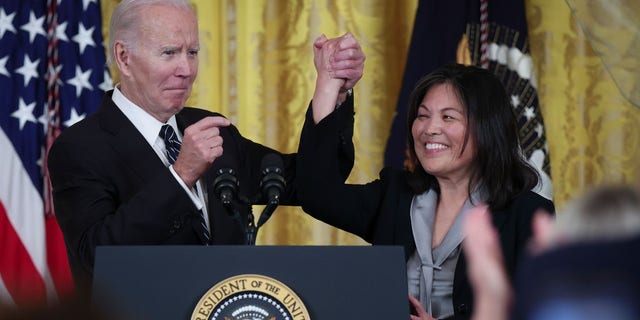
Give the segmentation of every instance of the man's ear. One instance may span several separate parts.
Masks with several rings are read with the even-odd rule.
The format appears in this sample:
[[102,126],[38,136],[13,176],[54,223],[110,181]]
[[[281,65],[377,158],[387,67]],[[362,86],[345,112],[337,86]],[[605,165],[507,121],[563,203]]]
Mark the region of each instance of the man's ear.
[[114,53],[113,51],[115,63],[121,75],[129,75],[129,66],[130,60],[131,54],[130,56],[130,51],[125,44],[121,41],[116,41],[114,44]]

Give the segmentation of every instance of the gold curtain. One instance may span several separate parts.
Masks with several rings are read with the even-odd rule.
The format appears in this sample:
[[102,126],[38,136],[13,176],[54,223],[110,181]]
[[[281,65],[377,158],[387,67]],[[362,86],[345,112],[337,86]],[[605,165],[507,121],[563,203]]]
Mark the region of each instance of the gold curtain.
[[[199,16],[201,47],[199,75],[189,104],[222,113],[230,118],[246,137],[285,152],[295,152],[305,111],[312,94],[315,76],[312,60],[312,41],[322,33],[332,38],[349,31],[359,40],[367,57],[364,77],[356,87],[356,122],[355,127],[356,163],[349,182],[362,183],[375,179],[382,166],[384,148],[389,131],[401,82],[417,1],[355,0],[215,0],[192,0]],[[535,65],[541,109],[544,117],[550,153],[555,202],[558,206],[592,186],[606,181],[627,182],[640,181],[640,110],[623,97],[564,0],[526,0],[531,50]],[[259,233],[258,244],[324,245],[329,244],[364,244],[361,240],[314,220],[297,208],[280,207]],[[117,0],[102,0],[104,33],[107,38],[107,22]],[[258,216],[262,208],[256,207],[253,212]]]
[[[313,66],[312,41],[324,32],[328,37],[340,36],[349,30],[357,37],[367,55],[365,76],[356,88],[357,114],[355,137],[357,159],[350,182],[366,182],[376,177],[382,163],[385,141],[390,127],[389,116],[394,111],[405,62],[404,57],[409,44],[416,2],[362,1],[246,1],[221,1],[217,17],[208,21],[227,21],[222,41],[203,44],[208,47],[219,47],[219,42],[226,43],[224,55],[227,59],[225,76],[228,83],[223,94],[229,96],[223,100],[229,109],[227,113],[246,137],[284,152],[295,152],[305,113],[315,85],[315,72]],[[361,240],[321,223],[305,214],[298,208],[281,207],[259,233],[258,244],[362,244]],[[200,74],[200,83],[207,80],[210,75]],[[255,207],[256,217],[263,208]],[[396,17],[412,17],[400,20]]]
[[[618,88],[611,74],[604,67],[601,52],[594,51],[594,38],[588,38],[582,21],[576,20],[566,1],[550,0],[526,0],[531,50],[537,77],[539,95],[549,147],[555,203],[560,207],[568,200],[599,184],[611,182],[640,183],[640,109],[627,100]],[[589,25],[598,28],[600,35],[606,35],[613,44],[632,44],[633,37],[629,37],[625,29],[620,29],[615,21],[604,19],[597,25]],[[597,5],[625,5],[639,13],[637,0],[608,1],[570,1],[574,9],[584,13],[592,12],[596,18],[602,13]],[[623,45],[614,48],[613,56],[617,56],[619,61],[625,61],[630,69],[639,65],[638,49]],[[626,81],[640,82],[640,75],[636,73]],[[636,15],[632,22],[636,24],[640,15]],[[628,57],[630,52],[635,55],[635,60]]]

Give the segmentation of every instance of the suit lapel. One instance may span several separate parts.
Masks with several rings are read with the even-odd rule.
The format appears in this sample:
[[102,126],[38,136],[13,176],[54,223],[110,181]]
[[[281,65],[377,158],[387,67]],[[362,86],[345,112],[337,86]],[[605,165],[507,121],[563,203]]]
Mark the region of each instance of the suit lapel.
[[164,165],[155,152],[140,133],[113,102],[111,99],[111,94],[107,94],[103,100],[98,113],[102,129],[111,134],[112,138],[109,142],[119,159],[132,169],[141,179],[147,180],[154,176],[160,170],[165,169]]
[[399,238],[396,243],[402,244],[405,248],[405,261],[407,261],[416,249],[416,246],[412,230],[411,222],[410,209],[411,204],[414,194],[409,188],[403,188],[403,192],[400,192],[400,198],[398,202],[398,207],[396,212],[399,213],[398,220],[399,221],[396,225],[395,235]]
[[[102,130],[112,137],[107,142],[114,151],[114,161],[118,161],[130,168],[132,174],[136,175],[142,183],[148,182],[157,177],[159,173],[166,172],[167,169],[162,161],[158,156],[153,147],[149,145],[142,135],[128,119],[112,101],[110,93],[105,94],[99,110],[95,113],[99,119],[99,124]],[[191,229],[200,238],[202,243],[205,243],[201,232],[198,219],[192,218],[191,220],[193,226]],[[201,213],[193,207],[193,214],[196,215]],[[191,203],[187,197],[185,201]]]

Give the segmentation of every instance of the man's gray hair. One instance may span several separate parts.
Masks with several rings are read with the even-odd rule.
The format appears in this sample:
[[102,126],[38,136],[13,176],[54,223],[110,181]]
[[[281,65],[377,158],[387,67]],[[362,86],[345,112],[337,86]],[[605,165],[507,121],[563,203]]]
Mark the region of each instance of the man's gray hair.
[[148,7],[154,5],[159,5],[170,6],[181,9],[186,9],[195,12],[189,0],[122,0],[116,7],[112,14],[109,27],[109,39],[107,57],[107,64],[112,67],[115,61],[114,52],[115,41],[123,41],[126,47],[132,49],[138,37],[141,13]]
[[622,239],[640,235],[640,189],[636,186],[620,184],[611,184],[597,187],[568,203],[564,209],[558,213],[555,234],[557,240],[566,242],[587,241],[600,241]]

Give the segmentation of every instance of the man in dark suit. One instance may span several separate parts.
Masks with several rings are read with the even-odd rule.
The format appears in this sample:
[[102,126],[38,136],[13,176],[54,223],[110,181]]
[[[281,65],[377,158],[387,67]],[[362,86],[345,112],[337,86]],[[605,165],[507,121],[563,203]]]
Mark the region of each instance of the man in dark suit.
[[[213,187],[217,169],[223,166],[233,168],[238,182],[238,197],[253,198],[260,190],[260,161],[266,154],[275,153],[282,156],[286,187],[280,201],[284,205],[296,205],[295,176],[295,154],[285,155],[244,138],[230,122],[219,114],[184,106],[197,74],[199,42],[196,16],[188,0],[163,0],[152,2],[123,0],[114,11],[110,27],[109,62],[117,66],[121,81],[113,90],[106,93],[96,113],[64,131],[51,148],[48,159],[56,214],[66,242],[69,259],[76,284],[82,286],[90,283],[96,248],[101,245],[201,245],[245,243],[249,205],[236,199],[234,205],[240,214],[229,214],[218,198]],[[333,76],[347,79],[336,104],[353,104],[347,93],[362,76],[364,56],[356,40],[350,34],[333,40],[339,44],[334,53]],[[353,164],[353,153],[344,157],[343,166],[347,175]],[[315,89],[321,92],[325,81],[319,78]]]

